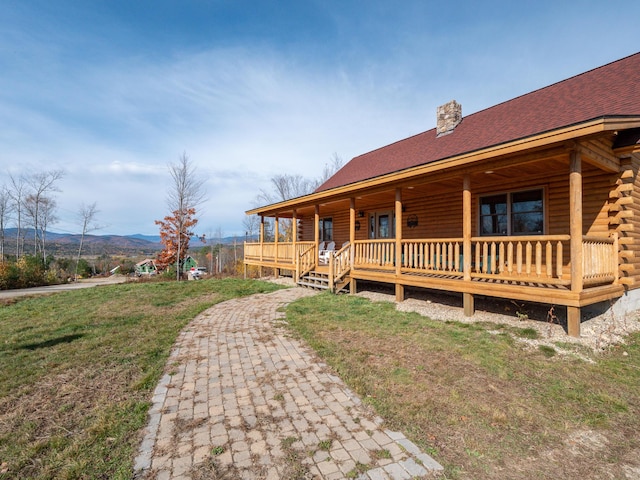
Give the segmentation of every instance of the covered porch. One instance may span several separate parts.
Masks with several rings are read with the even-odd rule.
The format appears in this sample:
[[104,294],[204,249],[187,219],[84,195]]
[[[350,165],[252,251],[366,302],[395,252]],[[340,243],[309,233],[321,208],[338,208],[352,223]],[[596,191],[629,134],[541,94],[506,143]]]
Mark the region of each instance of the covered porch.
[[[504,155],[474,167],[468,164],[401,176],[393,181],[372,181],[364,188],[354,188],[326,197],[313,195],[262,213],[260,242],[245,244],[244,264],[290,271],[299,284],[315,272],[326,276],[327,288],[334,292],[344,288],[355,294],[359,280],[394,284],[397,302],[404,300],[406,286],[462,293],[465,315],[474,315],[474,295],[478,295],[566,306],[568,333],[574,336],[580,335],[581,307],[617,298],[625,292],[625,279],[619,277],[623,256],[625,205],[629,190],[625,168],[615,156],[604,157],[593,144],[560,145],[524,155]],[[265,242],[264,217],[285,218],[292,222],[289,238],[283,239],[275,221],[273,241]],[[324,240],[322,224],[331,219],[331,238],[337,245],[326,264],[319,262],[319,249]],[[524,215],[510,211],[501,214],[502,200],[493,200],[503,192],[512,210],[531,208]],[[533,192],[540,197],[516,203],[518,192]],[[523,233],[515,223],[536,223],[533,233]]]

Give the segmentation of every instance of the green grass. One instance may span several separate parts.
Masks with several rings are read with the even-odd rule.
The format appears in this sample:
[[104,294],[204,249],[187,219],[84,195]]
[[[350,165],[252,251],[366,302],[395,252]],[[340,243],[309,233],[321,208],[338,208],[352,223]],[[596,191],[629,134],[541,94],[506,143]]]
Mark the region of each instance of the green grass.
[[182,328],[199,313],[216,303],[236,297],[280,288],[269,283],[228,279],[220,281],[131,283],[71,291],[43,297],[23,298],[0,307],[0,386],[0,479],[19,478],[46,479],[127,479],[132,477],[132,464],[138,448],[138,432],[145,426],[150,397],[164,369],[170,350]]
[[[512,478],[563,478],[567,479],[626,478],[622,466],[640,467],[636,452],[640,451],[640,335],[631,335],[627,345],[596,355],[568,342],[556,345],[564,350],[576,349],[581,357],[590,356],[593,363],[557,353],[554,348],[526,349],[515,337],[535,338],[527,328],[507,328],[492,324],[466,324],[436,321],[414,314],[396,312],[392,304],[370,302],[362,298],[322,294],[292,303],[286,310],[289,323],[387,423],[389,429],[402,431],[445,466],[444,478],[467,479]],[[276,285],[255,281],[205,280],[197,282],[125,284],[66,292],[44,297],[19,299],[0,308],[0,479],[130,479],[142,428],[146,425],[150,396],[166,365],[169,352],[182,328],[199,313],[215,303],[234,297],[278,289]],[[288,462],[283,478],[300,478],[306,469],[290,449],[293,437],[283,440]],[[570,434],[585,431],[604,435],[604,448],[582,448]],[[347,476],[354,479],[368,466],[359,464]],[[212,455],[223,453],[223,447],[213,447]],[[318,449],[329,448],[329,443],[320,443]]]
[[[535,338],[534,330],[522,328],[502,328],[496,335],[496,324],[469,324],[436,321],[411,313],[397,312],[391,303],[371,303],[363,298],[322,294],[297,301],[289,306],[287,316],[290,327],[308,342],[345,381],[387,421],[390,429],[404,431],[411,439],[445,466],[445,478],[501,479],[508,472],[508,478],[624,478],[623,464],[640,467],[636,454],[640,445],[640,334],[632,335],[624,347],[615,347],[603,354],[588,353],[581,347],[573,347],[583,355],[591,355],[592,363],[570,356],[559,356],[553,347],[542,346],[538,349],[527,349],[514,337]],[[606,442],[602,448],[572,443],[570,434],[581,431],[604,435]]]

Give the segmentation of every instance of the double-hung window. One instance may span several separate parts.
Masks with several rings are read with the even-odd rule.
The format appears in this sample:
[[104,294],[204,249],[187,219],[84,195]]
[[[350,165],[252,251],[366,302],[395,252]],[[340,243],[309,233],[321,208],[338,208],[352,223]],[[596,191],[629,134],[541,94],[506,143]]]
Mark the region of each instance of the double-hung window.
[[531,235],[544,233],[544,190],[540,189],[496,194],[480,197],[479,204],[479,227],[480,235]]

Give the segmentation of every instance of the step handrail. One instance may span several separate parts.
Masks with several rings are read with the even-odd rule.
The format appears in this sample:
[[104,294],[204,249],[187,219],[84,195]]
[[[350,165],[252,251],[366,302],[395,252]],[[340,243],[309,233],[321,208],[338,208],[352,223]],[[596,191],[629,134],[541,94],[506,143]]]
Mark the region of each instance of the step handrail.
[[308,273],[315,269],[316,265],[316,245],[314,244],[301,252],[296,259],[296,264],[297,280],[298,280]]
[[329,279],[330,277],[329,289],[335,293],[335,285],[349,273],[351,268],[351,246],[350,242],[346,242],[339,250],[332,252],[329,258]]

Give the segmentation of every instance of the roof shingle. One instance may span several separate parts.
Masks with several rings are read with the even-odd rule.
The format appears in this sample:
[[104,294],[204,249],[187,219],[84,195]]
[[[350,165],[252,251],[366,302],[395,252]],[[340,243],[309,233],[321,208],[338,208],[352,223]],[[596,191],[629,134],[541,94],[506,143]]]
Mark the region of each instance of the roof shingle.
[[318,192],[463,154],[599,118],[640,115],[640,52],[630,56],[521,96],[465,117],[451,134],[437,138],[435,128],[354,158],[316,190]]

